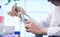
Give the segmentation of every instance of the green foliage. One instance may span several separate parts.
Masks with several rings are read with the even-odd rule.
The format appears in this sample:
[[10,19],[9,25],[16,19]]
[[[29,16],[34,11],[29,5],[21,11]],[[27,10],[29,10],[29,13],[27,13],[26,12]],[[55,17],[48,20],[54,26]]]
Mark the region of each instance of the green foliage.
[[[9,2],[4,5],[8,5],[12,0],[8,0],[8,1]],[[14,0],[16,2],[17,1],[21,1],[19,0]]]
[[4,5],[8,5],[11,1],[12,0],[8,0],[8,1],[9,2]]

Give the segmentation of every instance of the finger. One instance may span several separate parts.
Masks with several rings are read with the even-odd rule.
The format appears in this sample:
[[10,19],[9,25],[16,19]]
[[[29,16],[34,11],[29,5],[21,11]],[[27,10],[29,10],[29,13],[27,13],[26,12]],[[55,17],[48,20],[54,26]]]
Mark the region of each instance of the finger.
[[13,11],[15,15],[18,16],[18,11],[21,9],[19,7],[13,6],[12,9],[12,13]]
[[30,29],[26,29],[27,33],[28,32],[32,31]]
[[30,27],[28,23],[25,27],[27,32],[30,32]]
[[22,14],[26,14],[26,11],[22,8],[21,7]]
[[14,16],[18,16],[18,13],[14,12],[11,12]]
[[15,11],[11,12],[16,16],[18,16],[18,13]]
[[21,14],[26,14],[26,12],[22,7],[18,7],[18,13],[19,11],[23,13]]
[[13,12],[12,12],[7,13],[11,16],[18,16]]
[[14,6],[12,7],[12,11],[14,11],[18,13],[19,11],[20,13],[20,7]]
[[12,16],[14,15],[10,12],[9,11],[8,15]]
[[26,24],[25,27],[27,29],[32,28],[32,25],[30,24]]
[[29,20],[27,20],[26,23],[27,24],[31,23],[31,21]]
[[17,9],[16,6],[13,6],[12,9],[12,11],[17,13]]
[[12,9],[12,11],[15,11],[16,7],[17,6],[13,6]]
[[27,25],[26,23],[25,28],[28,29],[30,28],[28,23]]
[[18,7],[16,9],[17,12],[21,12],[20,9],[22,8]]

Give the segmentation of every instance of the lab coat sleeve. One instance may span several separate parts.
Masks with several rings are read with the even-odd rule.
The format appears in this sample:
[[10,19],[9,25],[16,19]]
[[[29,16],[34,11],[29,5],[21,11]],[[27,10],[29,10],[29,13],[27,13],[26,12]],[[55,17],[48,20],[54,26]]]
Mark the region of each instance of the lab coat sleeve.
[[43,28],[45,27],[49,27],[51,22],[52,17],[52,13],[49,13],[49,14],[45,20],[39,22],[39,26]]
[[49,28],[48,29],[47,35],[48,34],[50,36],[55,35],[56,36],[60,36],[60,27],[51,27]]

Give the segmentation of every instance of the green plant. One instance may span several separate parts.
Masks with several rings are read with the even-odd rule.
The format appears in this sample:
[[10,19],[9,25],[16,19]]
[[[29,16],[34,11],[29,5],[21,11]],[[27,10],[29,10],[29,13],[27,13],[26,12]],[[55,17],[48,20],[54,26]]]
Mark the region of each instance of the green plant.
[[[12,0],[8,0],[8,1],[9,2],[4,5],[8,5]],[[17,1],[21,1],[19,0],[14,0],[16,2]]]

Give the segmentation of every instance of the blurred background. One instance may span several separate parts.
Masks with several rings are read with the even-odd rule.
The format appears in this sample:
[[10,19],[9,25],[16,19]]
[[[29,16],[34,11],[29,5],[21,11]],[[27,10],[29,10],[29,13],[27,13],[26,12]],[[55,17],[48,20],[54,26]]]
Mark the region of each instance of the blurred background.
[[[44,20],[48,15],[50,12],[54,10],[54,5],[49,2],[46,0],[19,0],[21,1],[17,1],[15,2],[19,5],[18,6],[23,8],[29,16],[33,17],[37,22]],[[19,22],[19,18],[17,17],[12,17],[7,14],[10,10],[11,10],[12,6],[16,3],[12,0],[11,1],[8,5],[4,5],[9,1],[7,0],[0,0],[0,5],[2,6],[2,10],[4,17],[4,25],[9,26],[15,26],[16,30],[19,30],[19,26],[20,26]],[[24,28],[24,25],[22,25],[23,27],[21,28],[22,30],[21,34],[22,32],[22,37],[26,36],[31,37],[35,37],[35,34],[30,33],[26,32],[23,28]],[[43,35],[43,37],[49,37],[47,35]]]

